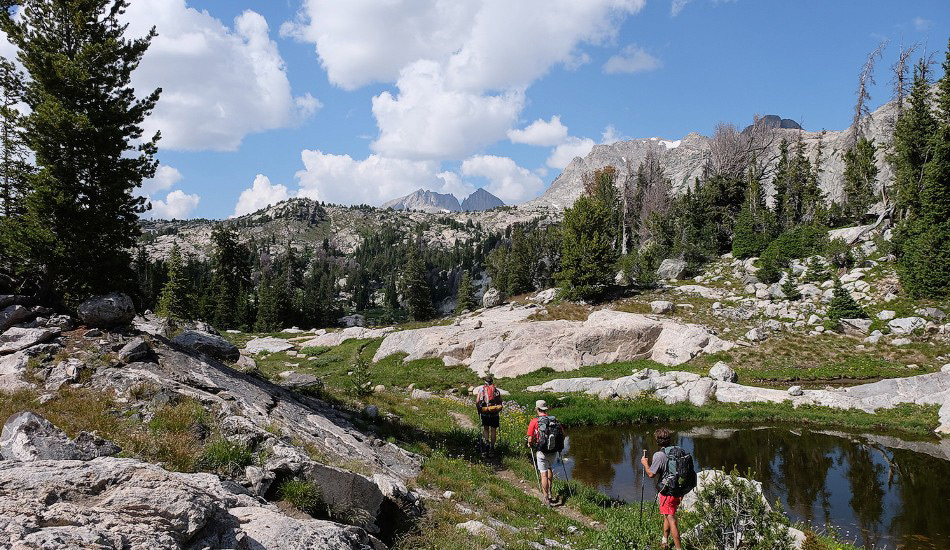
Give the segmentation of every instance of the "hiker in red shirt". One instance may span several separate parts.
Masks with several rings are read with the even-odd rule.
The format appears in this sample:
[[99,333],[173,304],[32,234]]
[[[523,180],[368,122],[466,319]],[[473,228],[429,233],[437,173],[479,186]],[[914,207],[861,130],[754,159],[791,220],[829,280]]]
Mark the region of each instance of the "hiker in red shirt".
[[[658,493],[659,512],[664,518],[662,541],[662,546],[664,550],[668,548],[668,536],[672,537],[676,550],[681,550],[681,543],[676,514],[681,501],[681,497],[666,495]],[[671,435],[669,430],[665,428],[660,428],[655,431],[654,436],[660,449],[653,455],[652,464],[648,461],[645,450],[641,462],[648,477],[662,479],[667,468],[669,458],[664,450],[671,445]]]
[[494,457],[497,434],[497,430],[500,424],[500,415],[502,407],[502,398],[499,389],[495,387],[492,374],[487,374],[484,378],[484,384],[475,390],[476,404],[483,428],[481,451],[482,456]]
[[526,434],[528,447],[532,450],[534,463],[539,473],[542,497],[549,506],[556,502],[551,493],[553,482],[553,466],[558,454],[563,448],[565,432],[555,417],[548,415],[548,407],[545,400],[537,400],[536,405],[537,416],[530,421]]

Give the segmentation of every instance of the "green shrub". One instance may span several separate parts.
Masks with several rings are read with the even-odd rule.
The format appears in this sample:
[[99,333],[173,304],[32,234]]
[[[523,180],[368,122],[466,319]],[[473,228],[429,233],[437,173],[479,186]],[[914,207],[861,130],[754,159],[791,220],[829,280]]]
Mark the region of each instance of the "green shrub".
[[777,282],[781,276],[781,270],[789,265],[791,260],[809,257],[821,252],[827,239],[827,233],[824,228],[812,226],[801,226],[784,233],[770,243],[763,252],[759,260],[759,270],[756,275],[762,282],[769,283]]
[[241,472],[244,467],[252,463],[253,459],[253,454],[247,446],[220,437],[212,440],[206,444],[199,462],[199,467],[227,476],[233,476]]
[[824,247],[824,255],[831,265],[840,268],[850,268],[855,265],[856,259],[851,246],[839,239],[832,239]]
[[352,369],[350,373],[351,392],[358,397],[364,397],[372,394],[373,388],[372,382],[370,376],[370,362],[358,353]]
[[831,275],[828,270],[825,261],[819,257],[815,256],[808,261],[805,277],[805,282],[809,283],[818,284],[822,283],[827,280],[831,279]]
[[801,295],[792,272],[789,268],[786,272],[785,280],[781,287],[782,292],[784,293],[787,299],[795,301],[801,299],[802,295]]
[[690,546],[703,550],[790,550],[794,547],[787,526],[787,520],[776,504],[770,511],[768,504],[750,480],[742,477],[734,468],[731,473],[708,480],[696,495],[697,500],[695,510],[700,521],[692,535],[694,540]]
[[325,505],[322,500],[319,488],[313,482],[300,479],[289,479],[280,484],[278,491],[278,497],[287,502],[300,511],[315,516],[324,511]]

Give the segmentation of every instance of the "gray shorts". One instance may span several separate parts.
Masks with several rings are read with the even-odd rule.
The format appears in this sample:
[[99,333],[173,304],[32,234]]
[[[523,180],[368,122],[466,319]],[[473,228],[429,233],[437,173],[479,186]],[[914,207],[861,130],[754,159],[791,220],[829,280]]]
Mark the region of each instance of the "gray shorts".
[[552,452],[547,453],[539,450],[535,452],[536,454],[536,461],[539,472],[544,472],[548,470],[552,470],[558,453]]

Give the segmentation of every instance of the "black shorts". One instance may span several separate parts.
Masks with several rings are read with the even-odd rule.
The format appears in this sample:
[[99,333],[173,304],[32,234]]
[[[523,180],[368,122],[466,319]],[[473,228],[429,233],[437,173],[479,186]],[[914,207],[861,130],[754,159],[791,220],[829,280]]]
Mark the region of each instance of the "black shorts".
[[482,426],[485,427],[489,427],[498,428],[500,424],[500,415],[496,414],[480,414]]

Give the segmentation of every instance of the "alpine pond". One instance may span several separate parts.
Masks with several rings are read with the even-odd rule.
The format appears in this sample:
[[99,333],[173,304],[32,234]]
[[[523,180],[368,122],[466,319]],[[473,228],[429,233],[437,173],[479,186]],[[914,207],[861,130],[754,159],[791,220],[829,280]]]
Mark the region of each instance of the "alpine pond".
[[[946,441],[909,441],[881,435],[854,435],[837,432],[781,427],[727,429],[671,425],[675,442],[693,455],[698,470],[736,468],[743,474],[751,469],[753,478],[761,482],[766,498],[771,502],[778,500],[793,522],[800,522],[820,530],[833,528],[843,538],[871,550],[933,550],[950,548],[950,518],[946,506],[950,501],[950,446]],[[644,477],[639,462],[643,449],[656,450],[652,434],[654,426],[639,425],[614,427],[579,427],[571,429],[564,453],[566,468],[571,477],[627,502],[638,502]],[[649,503],[655,500],[654,480],[646,479],[644,500]]]

